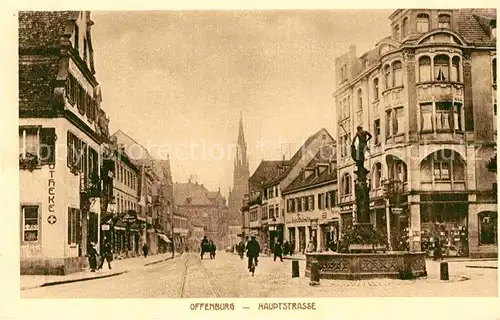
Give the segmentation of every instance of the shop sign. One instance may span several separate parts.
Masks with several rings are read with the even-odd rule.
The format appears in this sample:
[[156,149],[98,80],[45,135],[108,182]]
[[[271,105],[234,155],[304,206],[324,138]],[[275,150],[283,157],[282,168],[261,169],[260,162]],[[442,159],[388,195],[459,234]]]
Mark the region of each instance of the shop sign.
[[310,220],[310,218],[306,217],[292,216],[292,222],[309,222]]
[[398,215],[402,213],[403,209],[401,208],[392,208],[392,213]]
[[312,220],[311,223],[311,228],[313,229],[317,229],[318,227],[318,223],[317,218],[316,220]]
[[49,168],[49,172],[50,176],[48,180],[48,211],[52,213],[56,212],[55,211],[55,177],[54,179],[55,171],[55,165],[50,163]]
[[103,231],[107,231],[110,230],[110,225],[106,224],[103,224],[101,227]]
[[346,212],[353,211],[353,205],[346,205],[348,206],[344,206],[340,208],[341,212],[345,213]]

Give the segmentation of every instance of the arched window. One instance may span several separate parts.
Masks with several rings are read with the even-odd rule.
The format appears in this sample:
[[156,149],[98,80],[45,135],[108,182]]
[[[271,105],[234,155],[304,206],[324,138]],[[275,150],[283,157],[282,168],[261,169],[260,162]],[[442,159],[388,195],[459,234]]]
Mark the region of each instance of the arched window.
[[496,63],[496,59],[495,57],[492,61],[492,74],[493,84],[496,84],[497,77],[497,73],[496,68],[497,68]]
[[380,162],[379,162],[374,165],[372,177],[372,189],[375,190],[381,187],[382,171],[382,167]]
[[429,31],[429,15],[421,13],[417,15],[417,31],[421,33],[424,33]]
[[379,79],[377,78],[376,77],[373,81],[373,90],[374,100],[378,100],[379,98]]
[[385,85],[386,89],[392,87],[391,76],[391,69],[389,65],[386,65],[384,68]]
[[460,59],[458,56],[456,56],[452,58],[451,80],[452,81],[456,82],[460,82]]
[[400,86],[403,84],[402,81],[402,63],[399,61],[395,61],[392,66],[393,70],[394,78],[394,86]]
[[408,18],[404,18],[402,24],[402,36],[403,38],[407,36],[408,32]]
[[361,89],[358,89],[357,94],[358,105],[357,106],[358,110],[362,110],[363,106],[362,91]]
[[449,81],[449,57],[446,55],[438,55],[434,57],[434,77],[436,81]]
[[400,29],[399,25],[396,25],[394,28],[394,36],[395,40],[399,40],[400,38]]
[[438,17],[438,27],[441,28],[451,28],[451,16],[447,14],[440,14]]
[[431,81],[431,61],[430,57],[426,56],[422,56],[419,60],[419,81],[422,82]]

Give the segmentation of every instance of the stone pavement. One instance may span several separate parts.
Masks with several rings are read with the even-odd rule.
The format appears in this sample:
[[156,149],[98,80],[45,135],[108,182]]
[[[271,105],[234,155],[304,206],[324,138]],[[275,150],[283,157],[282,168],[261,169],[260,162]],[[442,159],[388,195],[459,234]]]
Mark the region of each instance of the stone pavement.
[[[20,280],[21,290],[26,290],[44,286],[48,286],[68,283],[82,281],[97,279],[120,275],[134,269],[151,265],[157,264],[172,258],[172,253],[167,253],[165,254],[151,255],[145,258],[141,256],[137,257],[118,260],[113,260],[111,264],[112,269],[108,269],[107,263],[105,262],[102,269],[92,273],[89,268],[80,272],[64,275],[21,275]],[[175,256],[176,258],[179,254],[177,252]]]

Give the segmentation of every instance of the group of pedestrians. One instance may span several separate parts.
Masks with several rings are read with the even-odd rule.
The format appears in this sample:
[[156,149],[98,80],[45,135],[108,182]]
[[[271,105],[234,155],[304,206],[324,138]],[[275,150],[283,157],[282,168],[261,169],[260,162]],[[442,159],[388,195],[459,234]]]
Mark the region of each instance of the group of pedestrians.
[[210,257],[210,259],[215,259],[216,251],[217,249],[215,243],[214,244],[213,240],[208,240],[206,236],[205,235],[201,242],[200,249],[201,247],[201,258],[202,260],[205,253],[209,253]]

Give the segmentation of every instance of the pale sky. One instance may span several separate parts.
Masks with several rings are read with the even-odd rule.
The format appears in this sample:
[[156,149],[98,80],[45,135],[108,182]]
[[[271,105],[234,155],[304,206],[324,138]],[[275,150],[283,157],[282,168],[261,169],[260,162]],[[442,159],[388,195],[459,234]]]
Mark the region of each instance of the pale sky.
[[[240,111],[243,117],[251,175],[261,160],[279,160],[285,154],[288,159],[307,137],[324,127],[335,138],[335,113],[332,95],[335,88],[334,62],[336,57],[347,52],[349,45],[357,45],[357,56],[374,47],[375,43],[390,34],[388,17],[393,10],[347,11],[324,10],[320,11],[222,11],[91,12],[94,23],[92,36],[96,73],[103,95],[103,107],[110,118],[110,133],[120,129],[151,150],[153,156],[164,157],[164,153],[170,153],[173,178],[175,182],[186,182],[192,174],[209,189],[216,190],[219,186],[225,196],[232,185],[234,144],[237,138]],[[291,146],[280,148],[280,139]]]

